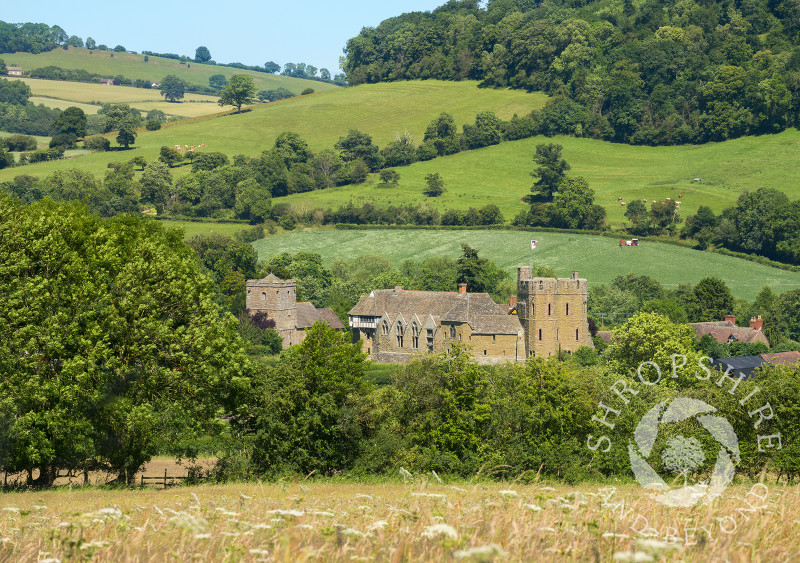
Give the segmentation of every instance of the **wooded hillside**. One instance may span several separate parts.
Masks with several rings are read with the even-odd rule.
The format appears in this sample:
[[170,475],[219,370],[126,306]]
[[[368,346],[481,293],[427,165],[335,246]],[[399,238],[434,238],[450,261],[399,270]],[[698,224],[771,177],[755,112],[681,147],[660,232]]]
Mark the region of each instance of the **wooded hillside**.
[[542,91],[555,96],[542,119],[557,124],[553,132],[638,144],[677,144],[723,140],[743,135],[775,132],[797,125],[800,102],[800,11],[792,0],[697,1],[693,0],[603,0],[584,2],[580,0],[490,0],[483,10],[477,0],[451,0],[432,12],[413,12],[383,21],[377,28],[365,28],[347,43],[345,69],[350,84],[413,79],[481,80],[484,87],[507,87]]

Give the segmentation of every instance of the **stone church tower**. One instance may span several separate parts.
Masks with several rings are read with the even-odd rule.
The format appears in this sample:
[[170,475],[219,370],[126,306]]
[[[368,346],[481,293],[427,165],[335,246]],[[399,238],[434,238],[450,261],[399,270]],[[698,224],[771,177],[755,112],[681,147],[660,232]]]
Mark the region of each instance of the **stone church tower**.
[[587,280],[578,278],[578,271],[573,271],[571,278],[532,278],[530,267],[518,267],[517,304],[517,314],[525,333],[526,356],[545,357],[573,352],[582,346],[593,346],[587,320]]
[[296,330],[297,322],[296,281],[291,279],[287,280],[282,280],[270,273],[266,278],[258,280],[247,280],[246,308],[253,312],[268,312],[268,318],[275,320],[275,328],[283,339],[285,347],[297,343],[292,341]]

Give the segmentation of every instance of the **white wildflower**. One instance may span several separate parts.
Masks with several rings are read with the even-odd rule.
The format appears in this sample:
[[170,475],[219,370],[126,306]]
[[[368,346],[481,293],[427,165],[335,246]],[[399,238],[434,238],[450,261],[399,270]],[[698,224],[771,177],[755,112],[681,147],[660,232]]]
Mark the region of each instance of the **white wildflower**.
[[95,541],[88,542],[81,545],[80,548],[82,550],[97,549],[101,549],[109,546],[110,544],[109,542],[105,541],[93,540]]
[[102,518],[117,520],[123,517],[123,513],[121,511],[117,506],[112,508],[102,508],[96,511],[94,514]]
[[293,527],[295,527],[296,528],[309,530],[313,530],[314,529],[312,525],[306,524],[299,524]]
[[201,534],[196,534],[194,537],[194,539],[199,540],[205,539],[209,539],[211,538],[211,534],[207,533],[199,533]]
[[14,506],[7,506],[2,509],[2,511],[11,513],[18,514],[20,513],[20,509],[18,507]]
[[41,505],[33,505],[33,510],[39,511],[43,511],[47,509],[47,506]]
[[359,537],[363,537],[364,533],[361,532],[352,528],[345,528],[340,531],[341,534],[347,536]]
[[200,518],[188,513],[181,513],[168,519],[168,523],[174,527],[184,530],[199,533],[204,531],[207,524],[207,520]]
[[518,498],[519,496],[517,492],[513,490],[501,490],[497,493],[501,496],[505,498]]
[[373,498],[373,496],[372,495],[357,493],[354,498],[360,498],[372,500]]
[[38,560],[38,563],[61,563],[60,559],[56,558],[44,558],[46,559],[42,559]]
[[266,556],[270,554],[269,553],[268,550],[264,549],[250,549],[249,552],[252,555]]
[[624,551],[622,552],[618,552],[614,554],[613,559],[616,561],[628,562],[633,563],[644,563],[654,561],[653,557],[647,553],[636,551],[638,552]]
[[11,539],[6,537],[2,537],[1,539],[0,537],[0,544],[12,543],[12,541]]
[[446,495],[442,494],[428,493],[421,493],[417,492],[415,493],[411,493],[412,497],[413,496],[425,497],[435,499],[446,500]]
[[275,509],[276,510],[266,511],[270,514],[274,514],[278,516],[282,516],[301,517],[305,515],[304,511]]
[[525,504],[524,507],[532,511],[537,512],[542,510],[542,508],[536,505],[530,504]]
[[421,534],[422,536],[431,539],[441,536],[452,539],[458,539],[458,534],[456,529],[448,524],[441,523],[428,526]]
[[370,530],[375,531],[384,529],[388,524],[388,522],[383,520],[379,520],[372,524],[369,528]]
[[541,489],[539,490],[546,491],[550,491],[555,492],[558,490],[554,488],[548,486],[544,486],[539,488]]
[[505,557],[508,555],[501,547],[496,544],[491,544],[483,546],[478,546],[463,550],[455,551],[452,556],[456,559],[464,559],[474,557],[482,561],[497,557]]
[[540,527],[539,530],[542,531],[553,532],[553,533],[557,532],[557,530],[551,527]]
[[231,532],[223,531],[225,532],[221,532],[221,535],[229,537],[236,537],[240,536],[240,533],[238,532]]
[[666,542],[655,539],[637,539],[636,544],[638,548],[649,553],[657,554],[661,552],[666,552],[674,550],[683,551],[683,547],[677,543],[671,542]]
[[336,515],[335,514],[328,511],[316,511],[312,512],[313,515],[330,517],[334,517]]
[[256,530],[261,530],[272,529],[272,526],[268,524],[262,523],[258,523],[252,526],[252,528]]

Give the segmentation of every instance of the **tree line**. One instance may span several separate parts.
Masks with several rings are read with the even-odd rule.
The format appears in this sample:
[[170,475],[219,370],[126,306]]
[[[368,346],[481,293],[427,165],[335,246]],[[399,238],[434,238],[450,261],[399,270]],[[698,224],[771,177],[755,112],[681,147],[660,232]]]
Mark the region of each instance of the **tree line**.
[[744,135],[777,132],[796,125],[800,108],[800,19],[792,2],[760,0],[743,5],[724,1],[702,2],[635,3],[628,0],[580,3],[560,1],[543,3],[526,0],[491,0],[483,10],[477,0],[450,0],[431,12],[410,12],[384,21],[376,27],[366,27],[346,44],[344,69],[350,85],[409,79],[478,80],[483,87],[516,88],[546,92],[553,97],[547,109],[551,117],[549,132],[635,144],[662,145],[719,141]]

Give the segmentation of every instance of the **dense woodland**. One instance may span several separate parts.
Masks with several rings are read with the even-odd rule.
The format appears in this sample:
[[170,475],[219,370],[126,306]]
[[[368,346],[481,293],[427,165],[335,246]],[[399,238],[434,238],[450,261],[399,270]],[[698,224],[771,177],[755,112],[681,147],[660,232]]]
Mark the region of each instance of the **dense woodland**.
[[554,96],[548,108],[553,117],[550,132],[639,144],[675,144],[725,140],[743,135],[775,132],[797,125],[800,106],[800,17],[793,1],[763,0],[694,2],[612,0],[581,2],[562,0],[489,0],[486,9],[480,9],[478,0],[450,0],[432,12],[413,12],[389,19],[374,28],[365,28],[347,43],[345,68],[349,84],[411,79],[479,80],[484,87],[508,87],[542,91]]

